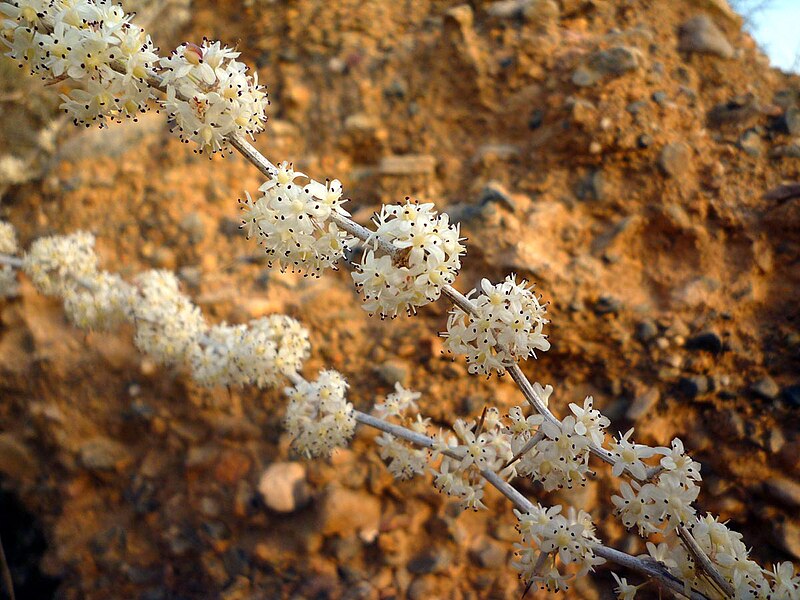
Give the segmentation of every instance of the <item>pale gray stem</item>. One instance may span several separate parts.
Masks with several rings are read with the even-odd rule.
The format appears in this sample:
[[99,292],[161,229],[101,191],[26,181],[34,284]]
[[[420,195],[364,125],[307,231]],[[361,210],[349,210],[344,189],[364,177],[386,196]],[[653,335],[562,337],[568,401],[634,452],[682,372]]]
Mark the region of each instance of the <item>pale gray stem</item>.
[[595,554],[609,561],[634,571],[650,579],[654,580],[680,597],[687,597],[691,600],[708,600],[707,596],[695,590],[686,590],[683,583],[675,577],[662,565],[656,561],[634,557],[612,548],[605,546],[599,545],[594,548]]
[[540,427],[536,432],[525,444],[519,452],[515,455],[505,464],[504,468],[509,466],[521,458],[536,446],[545,436],[543,429]]
[[394,258],[400,252],[393,244],[375,236],[370,230],[349,218],[343,215],[336,213],[332,213],[330,218],[338,227],[346,231],[355,237],[365,242],[376,243],[381,250],[386,254]]
[[236,133],[228,136],[228,142],[235,148],[264,175],[268,177],[275,175],[278,171],[275,165],[265,157],[249,142],[240,134]]
[[702,570],[709,576],[716,586],[726,595],[732,599],[735,595],[735,591],[732,585],[719,572],[713,564],[710,559],[699,545],[687,527],[681,527],[677,530],[679,536],[688,550]]
[[14,268],[22,268],[24,264],[24,260],[18,257],[5,254],[0,254],[0,264],[8,265]]

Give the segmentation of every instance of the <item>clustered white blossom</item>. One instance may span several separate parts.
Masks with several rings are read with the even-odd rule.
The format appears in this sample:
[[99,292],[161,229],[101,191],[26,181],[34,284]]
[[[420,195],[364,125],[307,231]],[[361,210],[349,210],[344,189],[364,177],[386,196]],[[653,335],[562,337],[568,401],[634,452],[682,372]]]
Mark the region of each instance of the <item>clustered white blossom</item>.
[[283,315],[274,315],[254,320],[247,324],[235,325],[220,324],[212,327],[193,344],[189,352],[189,360],[194,380],[204,386],[224,386],[254,384],[261,388],[278,386],[280,377],[300,370],[310,351],[309,332],[296,320]]
[[121,6],[104,0],[16,0],[0,2],[0,38],[8,48],[7,54],[45,79],[69,79],[80,85],[63,97],[62,107],[76,123],[88,126],[96,122],[102,127],[108,120],[119,121],[124,117],[134,117],[147,110],[149,100],[156,97],[152,84],[163,90],[167,97],[161,102],[182,141],[197,143],[200,152],[215,153],[225,147],[227,137],[237,133],[252,136],[263,129],[266,119],[267,95],[256,74],[249,76],[246,64],[235,60],[240,53],[204,39],[201,45],[182,43],[169,57],[160,58],[150,38],[143,29],[132,23],[132,15],[126,14]]
[[[749,551],[742,541],[742,535],[732,530],[711,515],[691,520],[689,529],[698,546],[710,558],[724,579],[733,586],[735,600],[800,600],[800,578],[790,561],[774,565],[772,570],[763,569],[756,563],[748,558]],[[648,556],[668,568],[673,575],[685,582],[688,591],[690,582],[693,587],[711,598],[718,596],[717,588],[702,573],[693,558],[680,541],[674,530],[664,537],[665,541],[659,544],[647,543]]]
[[[515,467],[519,474],[540,481],[546,490],[550,491],[564,487],[571,489],[576,485],[583,486],[589,471],[590,444],[601,445],[605,435],[604,430],[610,422],[594,408],[592,397],[586,397],[583,408],[573,403],[568,406],[573,414],[556,423],[543,419],[538,415],[534,415],[523,421],[520,416],[522,412],[522,407],[517,407],[508,414],[515,432],[511,440],[516,454],[525,449],[528,439],[534,435],[532,425],[538,425],[539,439],[534,446],[524,453]],[[546,401],[552,392],[551,385],[543,389],[538,383],[533,385],[538,387],[538,395]]]
[[439,491],[455,497],[460,501],[462,508],[475,510],[487,508],[482,500],[486,481],[479,473],[484,470],[496,472],[503,478],[513,477],[515,471],[513,466],[507,466],[513,456],[509,438],[504,434],[499,411],[493,407],[485,410],[481,418],[476,422],[457,419],[452,427],[452,433],[440,431],[435,437],[434,458],[441,455],[441,461],[437,469],[433,467],[434,485]]
[[[681,439],[674,439],[670,448],[655,448],[633,443],[629,440],[632,429],[611,444],[611,451],[617,459],[612,472],[620,477],[625,469],[635,478],[629,483],[623,480],[620,485],[621,496],[611,496],[616,512],[626,527],[637,527],[641,536],[662,531],[671,531],[692,521],[696,510],[691,506],[699,493],[697,482],[701,480],[700,465],[685,454]],[[651,482],[647,480],[647,466],[641,459],[661,455],[659,475]]]
[[[376,440],[381,458],[388,463],[387,467],[394,477],[400,480],[410,479],[415,475],[421,475],[425,473],[428,460],[428,451],[424,448],[416,447],[409,443],[388,433],[383,432]],[[417,433],[427,434],[430,423],[429,417],[424,419],[416,412],[418,408],[416,401],[422,394],[404,388],[401,384],[396,383],[394,392],[390,393],[383,402],[375,405],[372,412],[381,419],[395,421]]]
[[342,197],[342,186],[338,180],[330,181],[325,184],[312,180],[304,186],[294,180],[307,177],[304,173],[296,172],[289,163],[284,162],[270,179],[259,188],[263,195],[254,200],[248,194],[247,199],[241,202],[243,213],[242,226],[248,238],[255,237],[264,247],[270,259],[270,267],[273,260],[277,260],[282,270],[287,268],[316,276],[326,268],[333,268],[355,240],[331,220],[332,214],[349,215],[341,206],[347,200]]
[[[493,284],[486,279],[481,280],[481,293],[471,300],[477,309],[477,315],[469,314],[457,306],[451,311],[447,324],[447,331],[442,334],[445,339],[445,348],[455,354],[465,354],[469,372],[488,375],[495,370],[501,375],[518,360],[534,356],[536,350],[547,351],[551,346],[543,332],[543,326],[549,322],[545,317],[546,307],[527,285],[524,279],[518,284],[513,274],[499,284]],[[473,289],[466,297],[470,298],[478,292]]]
[[[363,308],[371,314],[378,312],[383,317],[395,317],[401,310],[411,314],[419,307],[434,301],[440,297],[443,286],[452,284],[461,266],[460,257],[465,251],[459,236],[459,225],[450,224],[447,213],[438,214],[432,203],[417,203],[406,199],[404,204],[384,205],[374,220],[376,228],[367,244],[370,248],[364,252],[359,268],[351,274],[357,287],[364,295]],[[378,240],[391,244],[400,251],[393,257],[388,254],[381,254]]]
[[[180,290],[179,282],[174,273],[164,270],[152,270],[139,274],[130,285],[118,275],[98,270],[98,259],[94,250],[95,237],[83,231],[69,235],[45,237],[35,241],[22,259],[22,266],[39,292],[63,298],[66,315],[73,324],[84,330],[107,331],[128,321],[135,326],[134,344],[161,365],[187,363],[196,382],[205,386],[255,385],[261,388],[278,386],[282,377],[300,370],[310,351],[309,332],[295,319],[282,315],[263,317],[241,325],[222,324],[209,327],[199,309]],[[16,238],[12,226],[0,221],[0,254],[9,254],[17,250]]]
[[[0,220],[0,254],[13,255],[19,251],[19,247],[15,228],[9,223]],[[15,295],[17,291],[17,287],[16,272],[11,265],[0,265],[0,298],[9,297]]]
[[0,13],[5,17],[0,25],[0,38],[8,48],[7,54],[45,79],[70,79],[82,85],[62,97],[64,101],[61,106],[77,124],[89,125],[96,121],[102,127],[107,119],[119,121],[122,117],[133,117],[146,110],[148,101],[153,95],[146,79],[153,74],[158,55],[148,34],[130,21],[133,16],[125,14],[121,6],[103,1],[81,0],[17,0],[0,3]]
[[315,382],[301,381],[293,387],[287,387],[284,391],[289,399],[284,420],[287,431],[293,438],[293,447],[300,453],[308,457],[327,456],[337,447],[345,446],[354,434],[356,422],[352,404],[347,401],[345,395],[348,384],[339,372],[332,370],[319,372],[318,378]]
[[170,56],[159,60],[161,80],[166,87],[167,96],[164,106],[182,141],[196,143],[201,151],[214,153],[224,148],[226,137],[239,132],[251,136],[262,130],[267,119],[266,108],[269,102],[263,87],[258,84],[258,74],[248,75],[246,64],[235,60],[241,54],[216,42],[205,41],[200,45],[189,43],[181,44]]
[[97,273],[98,260],[94,250],[95,236],[85,231],[79,231],[69,235],[44,237],[34,240],[24,258],[23,269],[39,292],[51,296],[63,296],[66,291],[80,286],[85,278],[91,277]]
[[64,290],[63,295],[65,313],[69,319],[76,327],[86,330],[109,331],[130,320],[131,316],[131,301],[134,291],[132,286],[124,281],[119,275],[106,272],[97,272],[84,277],[81,284],[69,286]]
[[133,318],[136,324],[134,343],[143,352],[151,356],[159,364],[167,365],[185,362],[199,335],[205,331],[207,327],[201,311],[180,291],[178,280],[174,273],[164,270],[152,270],[139,274],[134,281],[137,299],[132,304]]
[[595,530],[590,515],[583,511],[576,511],[570,508],[566,516],[561,514],[562,508],[559,504],[548,509],[537,504],[532,511],[525,513],[515,509],[521,539],[521,543],[515,543],[517,558],[513,565],[528,586],[536,585],[549,591],[568,590],[568,583],[574,578],[584,576],[597,565],[605,563],[604,559],[594,554],[594,546],[600,542],[595,535]]

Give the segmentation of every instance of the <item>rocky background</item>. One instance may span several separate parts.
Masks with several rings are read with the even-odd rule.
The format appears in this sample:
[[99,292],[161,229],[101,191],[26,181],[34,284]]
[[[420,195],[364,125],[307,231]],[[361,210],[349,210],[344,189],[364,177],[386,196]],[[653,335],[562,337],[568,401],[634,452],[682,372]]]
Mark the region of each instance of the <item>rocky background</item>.
[[[591,393],[618,432],[635,425],[639,440],[663,446],[678,434],[702,467],[704,483],[697,507],[731,521],[761,563],[800,559],[800,310],[800,203],[795,185],[800,179],[800,79],[775,72],[723,0],[516,0],[459,2],[440,0],[320,0],[220,2],[183,0],[135,4],[162,50],[205,36],[235,45],[268,85],[273,102],[270,123],[255,145],[274,161],[287,160],[316,178],[341,178],[356,219],[365,224],[380,204],[408,196],[433,201],[461,222],[469,250],[457,286],[466,292],[485,276],[496,280],[513,271],[531,280],[550,303],[552,350],[523,365],[531,379],[555,385],[555,412]],[[463,514],[424,479],[396,484],[381,463],[368,430],[328,461],[306,462],[293,454],[280,424],[286,402],[279,391],[199,389],[184,372],[159,369],[133,349],[130,332],[85,335],[68,325],[58,304],[40,296],[23,280],[18,298],[0,302],[0,531],[21,598],[249,599],[264,598],[520,598],[523,589],[510,566],[515,520],[505,499],[490,493],[489,512]],[[313,332],[307,376],[325,367],[341,370],[351,382],[350,400],[365,411],[397,381],[423,392],[421,409],[441,426],[495,404],[503,410],[522,401],[511,381],[475,378],[439,351],[448,307],[442,301],[414,317],[382,322],[363,313],[345,271],[313,280],[268,269],[257,246],[240,235],[236,199],[261,184],[258,173],[240,158],[200,158],[170,136],[160,113],[106,130],[75,130],[57,113],[58,93],[4,60],[0,65],[0,216],[17,226],[23,245],[42,235],[86,229],[96,233],[104,267],[129,276],[151,267],[173,268],[211,321],[239,322],[278,311],[297,317]],[[617,484],[600,466],[596,479],[582,492],[545,494],[525,480],[517,484],[529,497],[591,510],[605,541],[634,554],[645,547],[611,518],[609,497]],[[596,576],[580,579],[566,598],[611,598],[612,579],[603,567]],[[648,586],[639,597],[658,597]]]

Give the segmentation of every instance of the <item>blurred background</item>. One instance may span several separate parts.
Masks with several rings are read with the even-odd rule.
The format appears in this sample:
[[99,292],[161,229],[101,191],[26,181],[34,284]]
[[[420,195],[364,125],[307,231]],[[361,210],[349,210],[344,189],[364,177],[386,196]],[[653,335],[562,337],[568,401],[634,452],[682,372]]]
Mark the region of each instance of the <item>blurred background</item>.
[[[469,249],[457,286],[463,291],[514,272],[534,282],[549,305],[551,350],[522,366],[532,380],[556,387],[551,406],[561,416],[588,394],[612,421],[611,434],[635,426],[638,441],[661,446],[678,435],[702,466],[704,484],[696,506],[730,522],[762,564],[800,558],[800,332],[798,326],[800,208],[800,86],[796,65],[798,2],[738,3],[739,15],[723,0],[344,0],[144,1],[126,3],[165,53],[184,40],[218,39],[237,48],[270,90],[271,120],[254,144],[274,162],[287,160],[316,179],[340,178],[355,219],[365,224],[381,204],[411,197],[434,202],[460,223]],[[519,598],[524,590],[512,568],[515,518],[504,498],[488,493],[489,512],[464,514],[425,479],[395,483],[382,464],[368,430],[326,462],[296,457],[281,426],[285,401],[279,390],[201,390],[183,371],[159,368],[132,347],[130,331],[86,335],[69,326],[58,303],[38,295],[22,277],[19,295],[0,304],[0,531],[19,598],[253,599],[270,598]],[[312,354],[304,375],[335,367],[349,379],[351,402],[364,411],[400,383],[422,392],[421,411],[440,427],[494,404],[503,412],[523,401],[510,381],[469,377],[463,364],[440,354],[447,305],[426,306],[416,317],[383,322],[363,313],[346,269],[316,280],[268,269],[262,251],[240,234],[237,199],[261,185],[260,175],[239,156],[200,158],[170,135],[159,112],[102,130],[75,130],[57,110],[65,83],[47,86],[4,59],[0,64],[0,217],[17,226],[23,247],[39,236],[85,229],[96,233],[103,267],[129,277],[148,268],[171,268],[211,322],[237,323],[277,311],[299,318],[312,332]],[[617,481],[600,465],[584,490],[548,494],[526,480],[514,484],[532,499],[590,510],[603,540],[632,554],[644,552],[644,541],[628,532],[609,513]],[[566,598],[611,599],[613,581],[606,567],[575,582]],[[659,591],[648,585],[638,597],[657,598]]]

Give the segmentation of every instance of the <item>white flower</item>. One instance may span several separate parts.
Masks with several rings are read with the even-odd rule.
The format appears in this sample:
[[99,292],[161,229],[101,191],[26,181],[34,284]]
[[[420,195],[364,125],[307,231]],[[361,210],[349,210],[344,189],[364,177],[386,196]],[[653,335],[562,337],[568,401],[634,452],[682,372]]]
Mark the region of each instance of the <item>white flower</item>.
[[400,480],[407,480],[418,474],[424,474],[428,456],[424,449],[416,448],[410,446],[399,439],[387,433],[383,433],[374,440],[380,448],[379,454],[384,461],[388,461],[388,468],[394,477]]
[[482,501],[485,487],[485,480],[479,479],[470,485],[466,485],[461,491],[459,495],[461,500],[461,507],[465,510],[471,509],[475,512],[488,509]]
[[615,591],[616,591],[618,600],[634,600],[638,589],[644,585],[635,586],[627,583],[626,578],[620,578],[616,573],[612,572],[612,574],[618,585]]
[[528,475],[534,479],[541,481],[546,490],[550,491],[565,486],[570,489],[576,484],[584,485],[586,475],[589,471],[589,439],[585,436],[579,435],[575,430],[575,418],[570,415],[558,424],[547,421],[542,422],[541,430],[546,436],[537,443],[531,451],[523,455],[516,467],[518,474]]
[[572,402],[569,406],[576,419],[575,432],[579,435],[588,437],[596,446],[602,446],[605,438],[605,434],[604,430],[611,422],[597,410],[593,408],[593,398],[587,395],[582,408]]
[[656,449],[643,445],[630,442],[629,438],[634,431],[632,427],[623,435],[611,444],[611,452],[617,457],[612,470],[613,476],[620,477],[625,470],[626,470],[639,480],[644,480],[647,476],[647,467],[641,459],[652,457],[657,453]]
[[285,162],[273,177],[259,188],[264,194],[254,201],[248,194],[246,200],[241,202],[243,213],[243,227],[248,237],[256,236],[265,249],[271,261],[277,259],[282,269],[289,268],[316,276],[325,268],[334,268],[337,262],[354,242],[353,238],[329,219],[334,212],[343,214],[341,194],[332,193],[323,199],[318,197],[326,187],[313,181],[304,187],[293,180],[306,175],[294,172]]
[[648,554],[642,556],[648,556],[654,560],[668,567],[677,567],[677,563],[672,557],[673,550],[668,543],[664,542],[658,544],[648,541],[646,544]]
[[[566,589],[566,582],[576,576],[581,577],[605,560],[594,555],[594,547],[599,541],[594,534],[594,527],[588,514],[583,511],[570,510],[566,516],[561,514],[561,506],[554,506],[546,509],[537,504],[531,512],[523,513],[515,509],[522,543],[515,544],[516,551],[521,560],[512,564],[527,584],[538,584],[552,591],[558,589]],[[575,565],[577,570],[566,571],[570,565]]]
[[385,419],[391,417],[401,417],[403,413],[409,410],[417,410],[416,400],[420,399],[421,393],[405,389],[398,381],[395,385],[395,392],[388,395],[383,403],[377,403],[372,411],[379,417]]
[[689,456],[685,454],[683,443],[679,438],[674,438],[671,444],[671,449],[661,449],[664,455],[660,462],[661,466],[667,471],[680,478],[681,482],[698,481],[702,479],[700,473],[701,465]]
[[172,272],[161,270],[152,270],[138,275],[134,282],[136,290],[131,303],[134,323],[136,327],[134,343],[141,351],[151,356],[160,364],[172,364],[184,362],[207,328],[200,310],[186,297],[180,293],[178,281]]
[[285,388],[284,392],[290,399],[284,420],[287,431],[294,437],[293,445],[297,451],[309,457],[324,455],[329,455],[334,448],[346,445],[354,434],[356,422],[353,413],[353,405],[345,400],[347,384],[341,374],[335,371],[321,371],[316,382],[302,382],[292,388]]
[[218,43],[205,40],[200,46],[190,43],[181,44],[169,57],[161,59],[162,81],[167,87],[167,97],[163,104],[182,140],[195,143],[199,146],[199,151],[214,153],[224,148],[228,136],[238,133],[250,136],[262,130],[266,121],[267,94],[259,84],[257,76],[248,76],[246,65],[235,60],[240,54]]
[[[453,353],[465,355],[470,373],[490,374],[493,370],[502,375],[508,367],[529,356],[535,357],[535,350],[547,351],[550,345],[543,333],[543,326],[548,322],[545,316],[545,307],[527,286],[525,280],[518,284],[513,274],[502,283],[494,285],[484,278],[481,283],[482,293],[473,299],[478,315],[468,314],[458,307],[452,310],[447,323],[447,331],[441,335],[446,338],[444,347]],[[467,297],[473,296],[477,290],[473,290]]]
[[198,339],[198,343],[191,345],[187,357],[191,368],[193,379],[202,386],[227,386],[241,382],[240,371],[236,361],[242,338],[246,329],[245,325],[231,326],[221,324],[210,328],[207,332]]
[[657,527],[660,523],[658,513],[661,509],[656,506],[654,495],[656,491],[656,485],[647,483],[643,486],[635,481],[630,482],[622,481],[620,485],[621,496],[613,495],[611,499],[615,507],[615,512],[627,528],[637,527],[642,536],[658,531]]
[[772,592],[771,598],[786,598],[790,600],[798,600],[800,597],[800,576],[795,573],[794,565],[791,562],[787,561],[782,563],[774,565],[772,572],[768,572],[773,579]]
[[[359,270],[351,273],[357,288],[364,296],[363,308],[371,314],[378,312],[383,317],[395,317],[400,311],[411,315],[419,307],[438,299],[443,286],[452,284],[461,265],[460,256],[465,250],[459,239],[459,225],[450,225],[448,214],[437,214],[432,203],[420,204],[407,199],[404,204],[384,205],[380,214],[375,217],[376,230],[367,242],[373,247],[364,252]],[[391,244],[400,251],[395,258],[378,254],[378,240]]]
[[543,423],[544,417],[538,413],[534,413],[526,417],[523,412],[523,406],[515,406],[510,409],[508,415],[508,424],[504,427],[502,431],[513,438],[521,437],[526,440],[529,438],[531,433]]
[[101,272],[83,277],[79,285],[65,289],[63,294],[65,314],[76,327],[87,330],[109,331],[131,318],[130,306],[133,289],[130,285],[123,281],[119,275],[105,272]]
[[12,255],[17,253],[19,251],[19,247],[16,234],[16,231],[13,225],[4,221],[0,221],[0,253]]
[[79,231],[69,235],[40,238],[33,242],[24,258],[23,269],[39,292],[46,295],[63,295],[66,290],[78,286],[82,278],[93,276],[97,271],[97,257],[94,251],[95,237],[90,233]]

